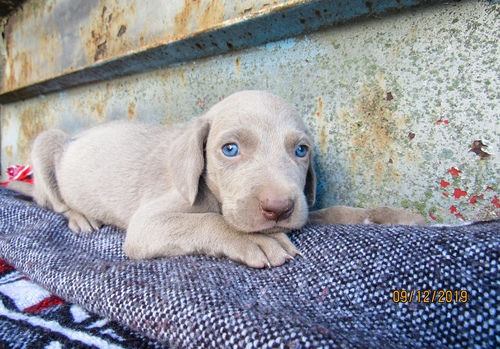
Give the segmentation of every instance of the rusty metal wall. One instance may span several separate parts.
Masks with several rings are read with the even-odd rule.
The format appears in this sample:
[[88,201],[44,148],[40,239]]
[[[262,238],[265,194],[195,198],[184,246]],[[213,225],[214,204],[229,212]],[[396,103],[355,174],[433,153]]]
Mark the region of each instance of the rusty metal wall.
[[[9,164],[27,162],[30,141],[42,130],[55,126],[71,132],[108,120],[128,118],[154,123],[170,124],[203,114],[210,106],[231,93],[243,89],[264,89],[282,96],[296,105],[314,134],[317,152],[316,161],[320,184],[319,206],[342,204],[369,207],[382,204],[408,208],[425,214],[430,222],[451,223],[496,217],[500,214],[500,162],[498,155],[500,144],[500,66],[499,44],[500,5],[476,0],[422,6],[375,18],[360,20],[254,47],[192,60],[188,62],[73,88],[36,96],[25,100],[4,102],[1,111],[2,173]],[[28,81],[27,76],[10,81],[9,89],[22,88],[23,84],[37,84],[43,77]],[[84,55],[92,65],[96,52]],[[117,53],[118,47],[105,52]],[[127,34],[132,26],[127,23]]]
[[357,18],[378,15],[414,6],[421,3],[430,4],[439,0],[243,0],[238,1],[222,0],[150,0],[146,5],[139,2],[128,0],[30,0],[9,18],[3,30],[7,54],[0,86],[0,103],[6,103],[68,88],[162,67],[173,64],[241,49],[272,41],[294,36]]

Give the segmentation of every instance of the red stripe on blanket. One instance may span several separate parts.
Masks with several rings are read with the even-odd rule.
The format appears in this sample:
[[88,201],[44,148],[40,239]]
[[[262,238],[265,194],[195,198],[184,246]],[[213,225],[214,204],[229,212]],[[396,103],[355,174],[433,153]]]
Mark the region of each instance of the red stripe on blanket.
[[4,261],[2,260],[0,260],[0,274],[2,274],[11,271],[15,270],[16,269]]
[[23,312],[34,313],[41,312],[39,311],[45,310],[58,305],[64,304],[65,302],[64,300],[54,295],[49,296],[51,297],[46,298],[42,301],[39,303],[24,309]]

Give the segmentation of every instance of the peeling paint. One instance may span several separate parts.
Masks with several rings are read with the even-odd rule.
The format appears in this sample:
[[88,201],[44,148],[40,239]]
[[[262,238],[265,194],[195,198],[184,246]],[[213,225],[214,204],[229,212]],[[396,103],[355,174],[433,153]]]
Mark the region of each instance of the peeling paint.
[[470,151],[477,155],[481,160],[487,159],[487,158],[491,157],[491,154],[485,151],[485,148],[488,146],[481,140],[475,140],[472,144]]

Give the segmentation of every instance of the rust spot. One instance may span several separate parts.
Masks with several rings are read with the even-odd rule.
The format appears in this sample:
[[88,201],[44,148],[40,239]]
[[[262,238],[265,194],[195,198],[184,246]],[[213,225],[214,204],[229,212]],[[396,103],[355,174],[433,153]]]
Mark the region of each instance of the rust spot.
[[19,114],[19,118],[21,125],[19,136],[17,143],[17,161],[23,164],[28,164],[31,145],[36,136],[43,131],[51,127],[54,123],[54,121],[47,112],[47,104],[42,102],[41,105],[37,105],[36,108],[27,108]]
[[210,0],[209,2],[188,0],[184,2],[184,6],[180,12],[176,15],[174,20],[176,26],[175,31],[180,35],[185,35],[191,32],[207,29],[224,20],[225,10],[225,2],[217,0]]
[[13,155],[13,150],[12,145],[11,145],[4,147],[4,151],[7,156],[10,160],[12,163]]
[[35,74],[35,67],[31,61],[30,53],[24,52],[19,52],[13,58],[9,59],[7,63],[9,68],[5,70],[6,79],[5,80],[5,86],[4,90],[12,90],[30,81],[32,81]]
[[350,154],[352,170],[357,172],[357,163],[370,164],[363,167],[363,174],[367,176],[367,180],[374,181],[374,186],[385,187],[384,182],[399,180],[400,176],[396,166],[390,166],[390,160],[397,163],[398,156],[396,152],[396,144],[407,126],[406,122],[407,117],[394,114],[393,106],[386,102],[387,94],[382,80],[375,83],[365,83],[362,87],[353,114],[341,113],[345,125],[351,125],[345,129],[350,140]]
[[241,70],[241,61],[239,57],[237,57],[236,60],[236,70],[238,75],[240,74]]
[[322,117],[323,115],[323,102],[322,97],[318,97],[318,110],[317,115],[318,117]]
[[121,25],[117,35],[117,37],[120,37],[125,34],[125,33],[127,29],[128,28],[124,25]]
[[325,153],[327,145],[328,139],[328,124],[324,119],[324,105],[322,97],[321,96],[317,98],[318,108],[316,114],[318,120],[318,124],[319,128],[318,133],[320,147],[321,153]]
[[97,46],[97,49],[94,57],[94,61],[97,61],[105,56],[106,52],[106,41],[103,42],[103,43]]
[[486,152],[483,148],[484,147],[488,147],[480,140],[475,140],[472,145],[470,152],[472,152],[479,156],[481,160],[491,157],[491,154]]
[[185,69],[183,67],[179,72],[181,81],[184,86],[186,85]]
[[391,92],[387,92],[385,100],[386,99],[388,101],[392,101],[394,98]]
[[134,119],[135,117],[135,112],[136,104],[133,102],[132,101],[129,105],[128,110],[128,118],[130,119]]
[[[98,13],[92,12],[89,17],[87,30],[81,31],[80,35],[82,40],[85,44],[84,49],[88,60],[93,62],[110,57],[119,56],[129,50],[131,47],[136,45],[129,36],[124,34],[130,29],[126,24],[128,19],[135,15],[135,3],[132,2],[128,7],[111,6],[109,2],[107,7],[97,8],[93,11],[99,11]],[[120,37],[120,40],[115,39]]]
[[97,113],[97,116],[99,120],[103,120],[104,118],[104,110],[106,106],[104,104],[98,103],[95,105],[95,109]]

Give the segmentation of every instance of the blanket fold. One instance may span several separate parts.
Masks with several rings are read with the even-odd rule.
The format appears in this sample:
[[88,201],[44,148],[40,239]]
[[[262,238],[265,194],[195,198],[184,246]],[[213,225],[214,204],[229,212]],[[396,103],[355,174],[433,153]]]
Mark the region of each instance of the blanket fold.
[[124,231],[108,225],[97,232],[76,234],[70,231],[65,218],[21,198],[12,192],[0,187],[0,256],[34,281],[64,299],[116,321],[134,330],[174,348],[305,348],[309,347],[400,348],[440,347],[459,348],[475,347],[494,348],[500,340],[500,222],[495,221],[457,227],[351,226],[344,225],[306,228],[291,233],[291,239],[305,256],[278,268],[258,270],[239,265],[229,260],[202,256],[187,256],[146,261],[130,261],[122,251]]

